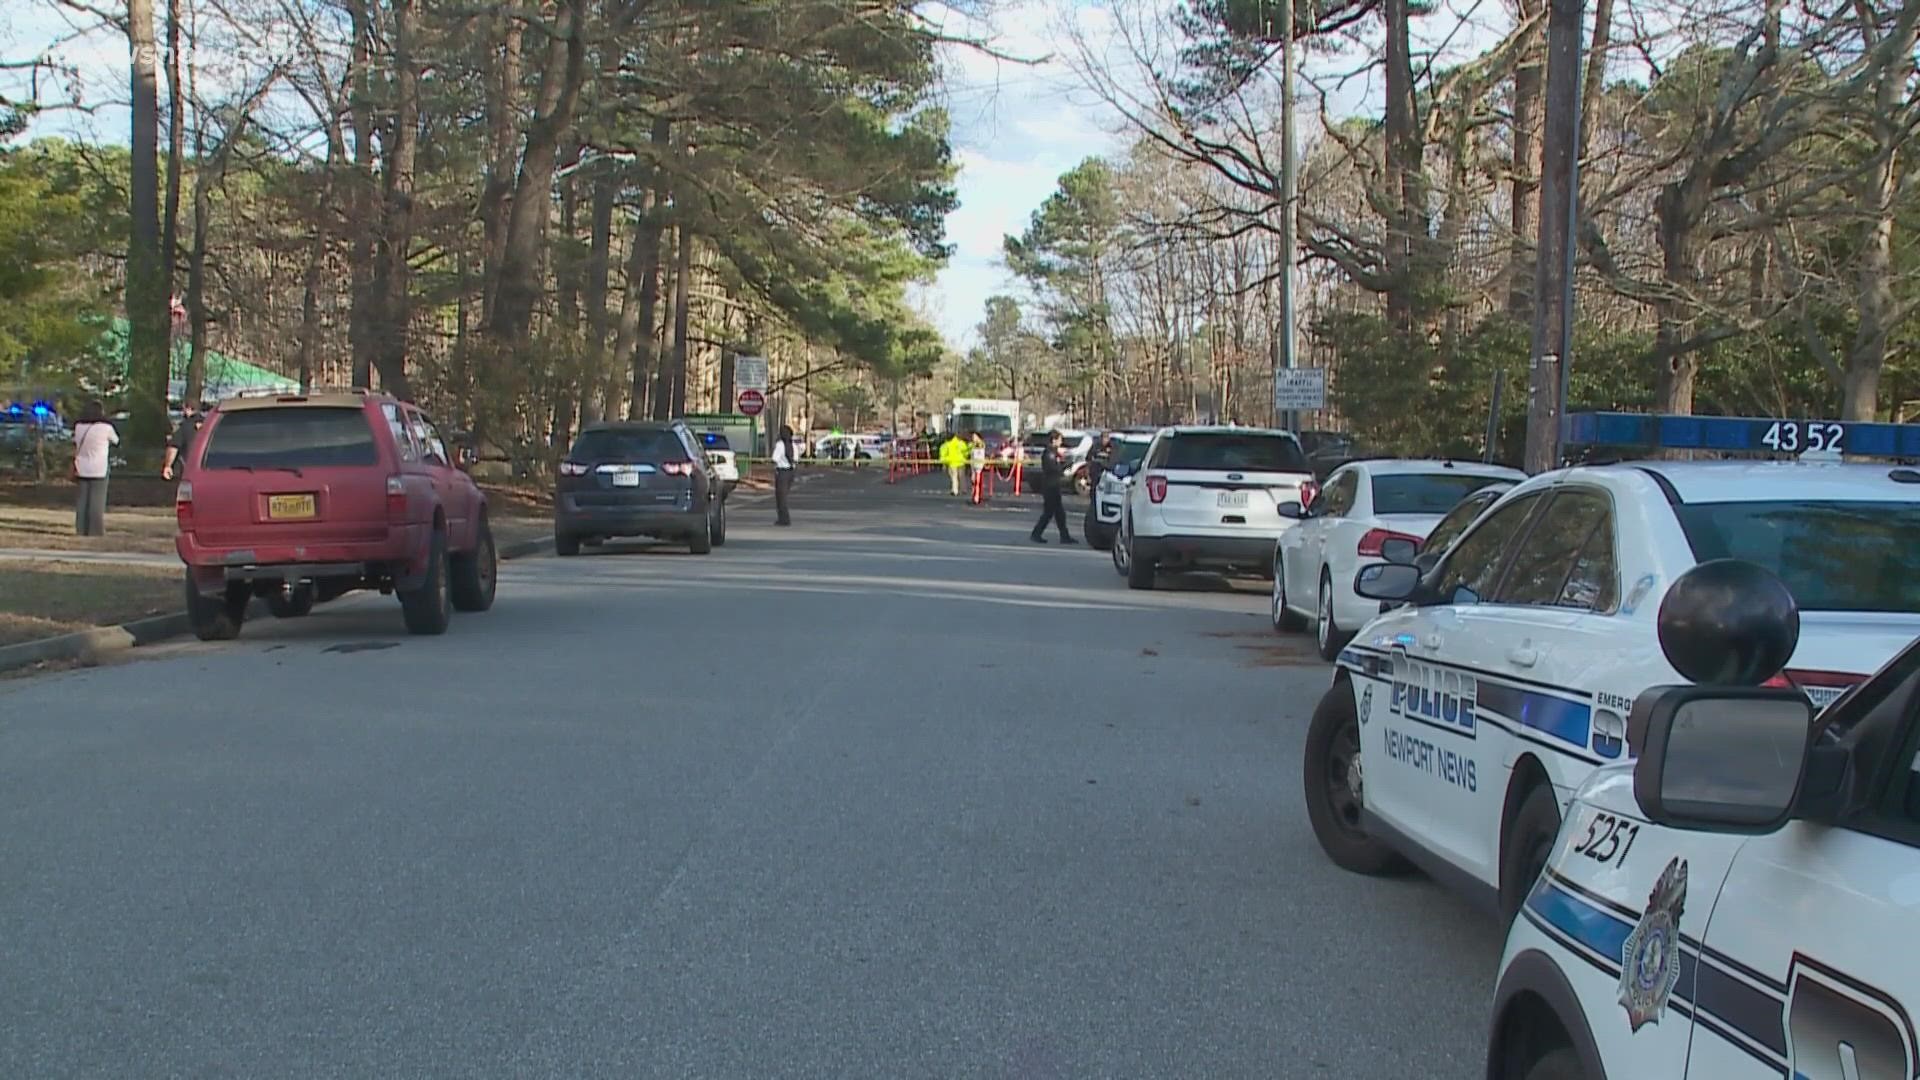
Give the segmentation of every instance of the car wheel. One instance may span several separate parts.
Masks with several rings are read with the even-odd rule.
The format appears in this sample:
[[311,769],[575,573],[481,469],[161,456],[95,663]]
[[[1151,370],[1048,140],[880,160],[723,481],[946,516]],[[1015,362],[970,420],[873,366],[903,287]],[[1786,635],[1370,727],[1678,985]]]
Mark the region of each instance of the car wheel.
[[1500,906],[1506,925],[1513,921],[1548,860],[1561,825],[1560,808],[1550,782],[1542,780],[1529,790],[1502,834]]
[[1318,651],[1324,660],[1331,662],[1337,660],[1341,651],[1352,639],[1354,635],[1341,629],[1335,619],[1332,603],[1332,584],[1330,573],[1323,568],[1319,590],[1316,625],[1316,636]]
[[1075,477],[1073,482],[1074,490],[1076,494],[1083,497],[1088,495],[1091,490],[1091,485],[1090,480],[1086,473],[1081,473]]
[[1273,572],[1271,620],[1274,630],[1279,633],[1288,633],[1299,632],[1305,628],[1305,618],[1289,609],[1284,576],[1284,564],[1276,553]]
[[727,528],[726,504],[724,495],[719,503],[717,514],[717,523],[712,536],[712,542],[714,546],[724,546],[726,542]]
[[426,576],[417,587],[399,593],[405,626],[410,633],[418,635],[437,635],[445,632],[451,621],[452,606],[451,602],[448,559],[445,534],[437,529],[430,538]]
[[1589,1080],[1576,1052],[1570,1047],[1563,1046],[1555,1049],[1535,1059],[1522,1075],[1521,1080]]
[[451,597],[454,608],[463,612],[484,612],[493,605],[497,584],[497,551],[488,520],[483,516],[478,526],[475,548],[471,553],[452,559],[452,582]]
[[252,595],[244,587],[228,587],[221,595],[205,596],[195,586],[191,570],[187,570],[185,584],[185,596],[190,623],[197,638],[203,641],[232,640],[238,636]]
[[313,584],[308,583],[285,586],[266,597],[266,604],[271,614],[279,619],[304,617],[311,612],[316,598]]
[[1116,573],[1123,577],[1127,577],[1129,573],[1130,559],[1130,543],[1124,524],[1117,534],[1111,546],[1110,554]]
[[1136,550],[1131,550],[1138,538],[1128,538],[1127,545],[1130,549],[1127,556],[1127,580],[1129,588],[1137,590],[1152,590],[1156,585],[1157,566],[1154,560],[1141,556]]
[[555,548],[557,556],[566,557],[573,557],[579,554],[581,546],[581,537],[577,535],[558,530],[555,531]]
[[699,529],[696,533],[689,538],[688,546],[691,553],[697,555],[705,555],[711,552],[713,545],[713,521],[711,515],[703,515]]
[[1311,719],[1304,747],[1303,790],[1310,824],[1324,852],[1337,865],[1352,872],[1377,875],[1405,870],[1407,864],[1394,850],[1365,832],[1363,824],[1364,794],[1360,731],[1351,684],[1345,678],[1336,682],[1322,698]]

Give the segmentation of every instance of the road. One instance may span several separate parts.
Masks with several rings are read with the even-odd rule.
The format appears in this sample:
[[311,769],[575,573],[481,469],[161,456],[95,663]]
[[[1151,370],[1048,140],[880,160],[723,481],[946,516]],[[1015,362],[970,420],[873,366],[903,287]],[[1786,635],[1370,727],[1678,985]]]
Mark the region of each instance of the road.
[[534,558],[503,565],[498,605],[438,638],[407,638],[390,598],[352,597],[298,621],[252,623],[236,644],[155,646],[128,663],[0,684],[0,1076],[1237,1077],[1475,1077],[1501,938],[1491,923],[1425,879],[1367,880],[1333,869],[1318,852],[1300,805],[1300,743],[1328,669],[1268,632],[1264,588],[1197,579],[1154,593],[1129,592],[1100,552],[1029,545],[1026,513],[969,508],[862,474],[802,487],[793,529],[774,529],[766,505],[736,507],[729,545],[704,558],[637,547],[579,559]]

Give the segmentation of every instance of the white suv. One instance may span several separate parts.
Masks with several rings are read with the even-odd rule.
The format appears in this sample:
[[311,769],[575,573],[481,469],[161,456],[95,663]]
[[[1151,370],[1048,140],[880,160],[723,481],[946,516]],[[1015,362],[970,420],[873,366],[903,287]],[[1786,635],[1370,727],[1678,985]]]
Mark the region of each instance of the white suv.
[[1153,431],[1123,431],[1113,433],[1108,458],[1104,463],[1087,508],[1083,529],[1089,544],[1098,549],[1110,549],[1118,532],[1127,491],[1153,437]]
[[1115,568],[1134,589],[1152,589],[1158,570],[1211,569],[1263,575],[1271,574],[1274,546],[1281,534],[1298,523],[1280,513],[1280,505],[1300,502],[1302,486],[1312,484],[1311,470],[1295,436],[1282,430],[1211,426],[1168,427],[1155,434],[1138,469],[1139,479],[1128,486],[1119,529],[1112,551]]
[[1381,561],[1384,543],[1398,539],[1418,548],[1432,529],[1466,496],[1493,483],[1517,483],[1528,479],[1524,472],[1496,465],[1467,462],[1383,459],[1352,462],[1332,472],[1323,489],[1305,506],[1283,503],[1278,512],[1302,522],[1279,539],[1274,556],[1273,612],[1276,629],[1298,630],[1313,622],[1320,656],[1332,662],[1356,631],[1380,612],[1380,602],[1359,597],[1352,589],[1354,576],[1362,562]]

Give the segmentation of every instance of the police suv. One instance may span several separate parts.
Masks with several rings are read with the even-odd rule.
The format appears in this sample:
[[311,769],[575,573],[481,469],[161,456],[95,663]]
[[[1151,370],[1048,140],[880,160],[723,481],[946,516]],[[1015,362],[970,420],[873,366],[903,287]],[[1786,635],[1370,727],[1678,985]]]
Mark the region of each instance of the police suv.
[[[1781,462],[1651,462],[1567,468],[1533,477],[1502,495],[1425,573],[1413,563],[1412,544],[1386,544],[1388,562],[1364,566],[1355,577],[1356,593],[1399,606],[1380,615],[1340,654],[1332,686],[1314,713],[1304,749],[1304,787],[1309,819],[1332,861],[1358,873],[1383,873],[1412,862],[1513,918],[1545,859],[1571,792],[1597,767],[1626,757],[1626,718],[1638,693],[1676,679],[1656,640],[1654,613],[1669,585],[1696,564],[1731,557],[1754,563],[1783,578],[1799,599],[1804,633],[1775,685],[1792,686],[1822,706],[1882,664],[1920,631],[1920,471],[1892,466]],[[1892,425],[1847,424],[1865,440]],[[1795,423],[1727,418],[1700,424],[1757,425]]]
[[1876,675],[1819,714],[1793,690],[1755,687],[1794,652],[1798,621],[1793,598],[1779,580],[1748,564],[1727,560],[1703,565],[1679,580],[1661,602],[1657,630],[1671,666],[1701,684],[1650,688],[1636,699],[1628,725],[1635,761],[1600,767],[1580,786],[1566,824],[1510,932],[1498,979],[1486,1074],[1489,1080],[1627,1080],[1631,1078],[1910,1080],[1920,1068],[1914,1014],[1920,1007],[1920,946],[1914,942],[1920,883],[1920,643],[1910,644]]
[[1127,490],[1137,468],[1154,436],[1154,429],[1126,429],[1112,434],[1110,457],[1104,462],[1086,511],[1083,529],[1091,546],[1103,550],[1110,548],[1118,531]]

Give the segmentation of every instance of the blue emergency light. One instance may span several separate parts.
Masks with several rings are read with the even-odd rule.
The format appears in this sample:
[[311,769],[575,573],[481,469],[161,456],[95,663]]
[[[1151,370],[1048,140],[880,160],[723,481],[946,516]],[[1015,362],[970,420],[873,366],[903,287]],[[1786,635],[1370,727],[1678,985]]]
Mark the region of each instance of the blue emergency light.
[[1920,458],[1920,425],[1804,419],[1725,417],[1598,412],[1569,414],[1567,444],[1571,445],[1657,449],[1692,449],[1734,452],[1760,452],[1798,455],[1809,451],[1900,458]]

